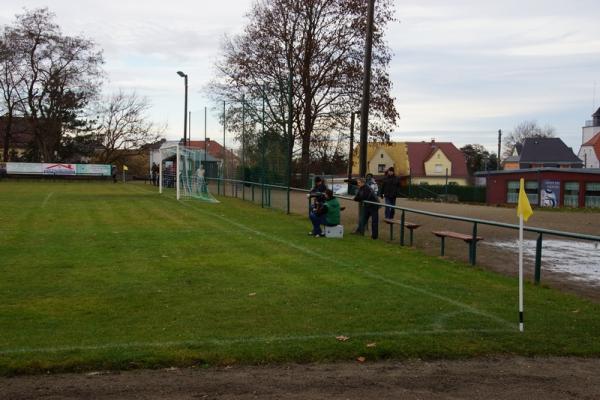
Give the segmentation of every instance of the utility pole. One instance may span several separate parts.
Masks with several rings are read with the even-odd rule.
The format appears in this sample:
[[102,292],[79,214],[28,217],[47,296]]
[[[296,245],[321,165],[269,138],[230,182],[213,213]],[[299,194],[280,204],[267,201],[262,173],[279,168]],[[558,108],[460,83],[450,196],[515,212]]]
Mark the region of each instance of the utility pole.
[[501,143],[502,133],[501,129],[499,130],[498,131],[498,144],[497,163],[497,170],[500,170],[500,166],[501,162],[500,161]]
[[350,137],[350,145],[348,167],[348,187],[347,192],[350,193],[351,185],[352,173],[353,161],[354,139],[355,117],[355,115],[359,113],[360,112],[352,112],[351,114]]
[[367,162],[366,158],[367,154],[368,130],[368,123],[370,96],[371,71],[372,53],[372,45],[374,18],[374,6],[375,0],[368,0],[366,36],[365,43],[364,68],[363,93],[362,99],[361,112],[360,139],[360,156],[359,173],[360,177],[366,176]]

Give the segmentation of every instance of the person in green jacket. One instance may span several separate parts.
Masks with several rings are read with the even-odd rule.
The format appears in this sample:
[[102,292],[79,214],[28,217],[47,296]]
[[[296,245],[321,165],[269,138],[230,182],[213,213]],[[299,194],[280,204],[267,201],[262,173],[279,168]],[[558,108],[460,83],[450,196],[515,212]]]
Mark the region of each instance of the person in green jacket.
[[325,198],[323,202],[316,208],[311,211],[310,215],[310,219],[313,225],[313,230],[308,234],[315,237],[323,237],[324,235],[321,228],[321,225],[332,226],[337,226],[340,222],[340,204],[337,198],[335,198],[333,191],[329,189],[327,189],[324,194]]

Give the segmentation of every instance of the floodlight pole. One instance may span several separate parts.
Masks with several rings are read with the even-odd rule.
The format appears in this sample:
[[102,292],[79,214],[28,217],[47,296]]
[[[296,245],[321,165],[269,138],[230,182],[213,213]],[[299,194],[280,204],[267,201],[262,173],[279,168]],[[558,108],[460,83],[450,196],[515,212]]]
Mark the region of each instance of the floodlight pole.
[[204,123],[205,121],[204,128],[204,168],[206,172],[207,170],[207,108],[205,105],[204,110]]
[[177,71],[178,75],[184,78],[185,91],[184,110],[184,135],[183,139],[184,145],[187,145],[187,120],[188,110],[187,112],[188,104],[188,75],[184,73],[181,71]]
[[177,144],[176,151],[176,196],[177,200],[180,200],[180,146],[181,145]]
[[367,27],[365,43],[364,68],[363,93],[362,99],[361,112],[360,148],[360,158],[359,173],[360,177],[365,177],[367,168],[367,159],[368,124],[370,93],[371,72],[372,54],[372,44],[374,17],[374,6],[375,0],[369,0],[367,11]]

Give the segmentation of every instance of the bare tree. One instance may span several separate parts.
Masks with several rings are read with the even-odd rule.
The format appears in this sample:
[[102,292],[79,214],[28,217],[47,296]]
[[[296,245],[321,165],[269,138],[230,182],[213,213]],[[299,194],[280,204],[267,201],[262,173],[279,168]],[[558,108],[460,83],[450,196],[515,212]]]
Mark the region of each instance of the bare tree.
[[3,161],[9,161],[10,155],[9,150],[14,119],[18,112],[19,108],[22,104],[19,89],[23,83],[23,70],[19,67],[23,60],[22,55],[11,46],[13,40],[11,31],[5,28],[0,41],[0,90],[1,98],[0,107],[4,128],[4,134],[2,143],[3,147],[3,153],[2,157]]
[[[20,80],[15,81],[20,115],[28,119],[34,129],[33,158],[44,161],[52,159],[57,153],[66,132],[73,132],[85,126],[84,115],[86,108],[97,96],[103,77],[101,66],[103,62],[102,53],[91,40],[78,36],[67,36],[62,34],[59,27],[54,21],[54,15],[46,8],[40,8],[17,15],[15,24],[5,28],[5,47],[17,62],[12,63],[13,71]],[[8,85],[12,82],[3,74],[0,78]]]
[[[223,45],[223,58],[216,64],[217,76],[208,89],[215,99],[229,100],[230,105],[228,126],[239,133],[239,124],[229,122],[239,116],[239,106],[241,97],[256,100],[248,103],[248,115],[256,122],[262,115],[260,99],[265,99],[266,125],[282,134],[287,121],[288,98],[287,91],[291,83],[292,92],[294,144],[300,145],[300,163],[303,176],[307,175],[310,162],[311,145],[315,136],[330,134],[348,127],[350,114],[358,109],[360,105],[367,2],[358,0],[263,0],[256,2],[248,15],[248,22],[242,35],[226,39]],[[381,0],[378,4],[375,20],[374,49],[370,134],[385,140],[399,117],[390,93],[391,83],[387,69],[392,55],[383,38],[386,24],[393,20],[393,9],[391,0]]]
[[102,150],[98,156],[99,161],[103,163],[112,163],[118,159],[123,150],[136,150],[145,144],[157,141],[164,132],[164,127],[157,126],[145,115],[151,106],[147,98],[139,96],[134,92],[128,94],[119,91],[106,99],[99,108],[97,125],[94,130],[97,140],[101,145]]
[[549,125],[542,127],[538,125],[536,121],[530,120],[528,121],[524,121],[517,125],[504,140],[505,149],[503,153],[503,158],[511,156],[516,146],[522,144],[526,138],[534,138],[555,137],[556,132],[555,128]]

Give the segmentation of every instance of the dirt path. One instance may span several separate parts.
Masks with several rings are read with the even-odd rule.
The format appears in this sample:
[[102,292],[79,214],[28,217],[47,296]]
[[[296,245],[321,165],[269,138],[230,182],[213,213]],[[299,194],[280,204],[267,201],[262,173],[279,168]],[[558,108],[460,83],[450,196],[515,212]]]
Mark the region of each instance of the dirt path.
[[145,370],[114,373],[69,374],[0,378],[0,397],[5,400],[32,399],[255,399],[374,399],[392,398],[413,399],[545,399],[600,399],[600,359],[559,358],[530,359],[520,358],[481,359],[463,361],[352,363],[266,366],[196,369]]

